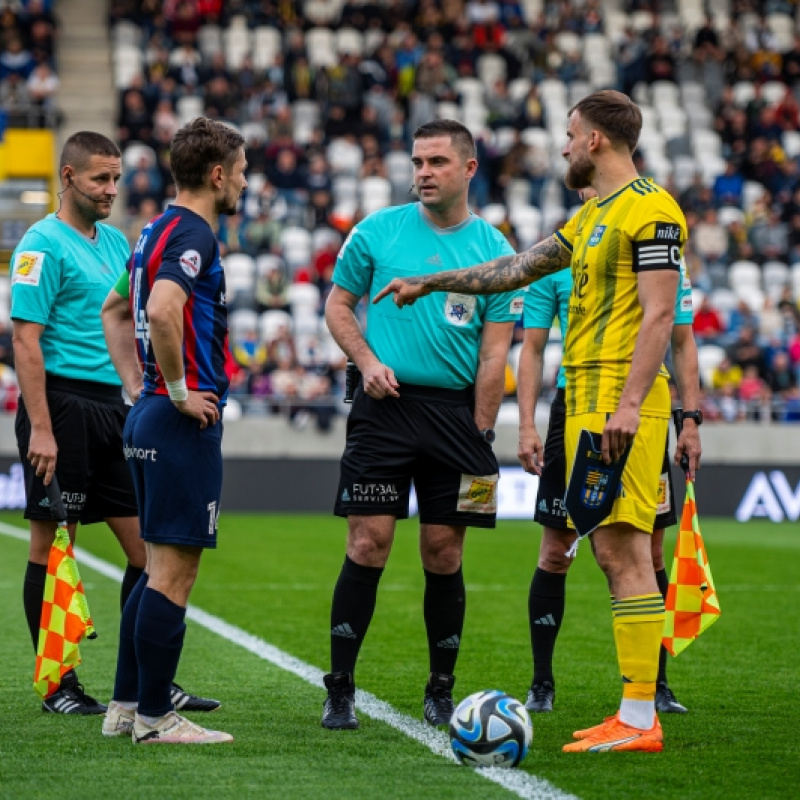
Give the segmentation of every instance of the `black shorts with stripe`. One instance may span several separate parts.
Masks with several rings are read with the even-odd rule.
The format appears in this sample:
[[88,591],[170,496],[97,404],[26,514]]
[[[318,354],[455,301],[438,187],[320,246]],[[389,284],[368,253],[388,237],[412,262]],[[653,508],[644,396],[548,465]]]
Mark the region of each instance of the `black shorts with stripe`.
[[334,512],[338,516],[361,515],[389,515],[399,519],[408,518],[410,489],[413,479],[421,523],[457,526],[494,527],[496,516],[498,463],[491,447],[481,436],[473,418],[474,389],[453,390],[402,383],[398,390],[401,397],[376,400],[365,393],[361,384],[357,387],[347,425],[347,442],[340,466],[340,478]]
[[[560,530],[569,530],[566,511],[563,502],[566,491],[566,459],[564,447],[564,434],[566,414],[564,389],[559,389],[551,405],[547,436],[544,447],[544,458],[545,464],[539,482],[534,520],[544,526]],[[659,508],[654,525],[654,530],[670,527],[676,524],[677,516],[667,440],[665,448],[659,495]]]
[[[123,452],[122,431],[129,408],[123,402],[120,387],[88,381],[69,379],[47,374],[46,396],[57,449],[56,474],[68,514],[68,521],[89,524],[99,522],[107,518],[137,516],[137,506],[132,480]],[[18,449],[23,468],[26,496],[25,519],[52,520],[42,479],[38,477],[28,458],[31,424],[24,402],[21,397],[15,422]]]

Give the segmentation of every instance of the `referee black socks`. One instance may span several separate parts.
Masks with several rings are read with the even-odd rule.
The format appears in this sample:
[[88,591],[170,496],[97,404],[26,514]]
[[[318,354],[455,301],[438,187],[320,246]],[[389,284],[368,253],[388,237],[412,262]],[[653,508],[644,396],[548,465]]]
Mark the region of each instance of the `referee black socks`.
[[431,672],[452,675],[454,672],[462,635],[465,615],[465,588],[462,569],[460,566],[456,572],[448,575],[435,573],[425,570],[424,617],[428,640]]
[[371,621],[375,609],[378,585],[384,568],[369,567],[360,565],[346,556],[334,590],[331,611],[331,672],[336,673],[341,672],[354,673],[359,651]]
[[144,568],[136,567],[129,563],[127,563],[126,569],[122,580],[120,594],[120,610],[124,611],[125,605],[131,593],[144,572]]
[[26,617],[35,652],[37,652],[43,599],[47,570],[47,565],[33,563],[28,561],[23,587],[23,602]]
[[530,630],[534,668],[533,683],[548,681],[553,682],[552,662],[555,645],[564,615],[566,574],[552,573],[537,567],[532,578],[528,600]]

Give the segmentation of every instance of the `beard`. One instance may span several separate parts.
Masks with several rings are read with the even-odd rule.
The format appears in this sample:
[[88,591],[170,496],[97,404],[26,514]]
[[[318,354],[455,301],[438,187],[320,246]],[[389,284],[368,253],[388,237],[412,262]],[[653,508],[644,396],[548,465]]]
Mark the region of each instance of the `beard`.
[[574,190],[578,190],[590,187],[592,179],[595,171],[594,164],[588,156],[581,156],[571,162],[564,178],[564,182],[568,189]]
[[240,195],[233,197],[225,197],[221,199],[216,209],[218,215],[222,215],[231,216],[237,213],[238,206]]

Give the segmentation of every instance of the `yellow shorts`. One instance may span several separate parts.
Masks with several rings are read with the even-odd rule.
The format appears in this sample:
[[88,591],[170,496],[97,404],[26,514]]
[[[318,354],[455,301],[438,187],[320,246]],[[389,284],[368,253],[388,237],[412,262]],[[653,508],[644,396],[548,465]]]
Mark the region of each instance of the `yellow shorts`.
[[[612,513],[600,524],[605,525],[621,522],[629,523],[639,530],[652,533],[658,506],[660,483],[669,420],[647,416],[642,416],[622,477],[621,491],[612,508]],[[569,482],[581,429],[585,429],[602,434],[608,416],[607,411],[566,416],[565,432],[566,478]]]

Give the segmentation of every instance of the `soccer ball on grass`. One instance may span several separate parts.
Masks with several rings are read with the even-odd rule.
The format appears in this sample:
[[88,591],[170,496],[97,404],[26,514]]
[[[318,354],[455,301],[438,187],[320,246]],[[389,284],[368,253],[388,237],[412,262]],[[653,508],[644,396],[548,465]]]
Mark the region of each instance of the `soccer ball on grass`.
[[523,760],[531,745],[533,730],[529,715],[522,703],[498,690],[488,690],[473,694],[462,700],[456,708],[451,719],[449,732],[453,751],[460,763],[473,767],[515,767]]

